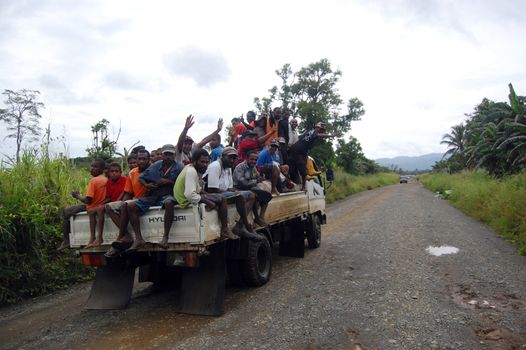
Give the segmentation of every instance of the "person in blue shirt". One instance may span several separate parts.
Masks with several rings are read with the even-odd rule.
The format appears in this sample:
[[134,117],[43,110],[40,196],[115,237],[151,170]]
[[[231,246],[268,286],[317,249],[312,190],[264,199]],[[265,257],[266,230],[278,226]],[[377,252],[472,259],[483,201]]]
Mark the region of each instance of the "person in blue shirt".
[[277,141],[273,139],[270,142],[268,146],[263,149],[260,153],[256,164],[256,168],[260,173],[265,175],[265,178],[271,180],[271,194],[278,196],[281,188],[280,175],[280,163],[276,153],[278,149],[278,145]]
[[142,236],[140,228],[139,214],[145,212],[152,206],[163,206],[165,210],[164,219],[164,230],[163,239],[157,244],[166,250],[168,246],[169,231],[173,222],[175,199],[173,195],[173,188],[177,177],[184,167],[182,163],[175,161],[176,147],[170,144],[162,146],[162,160],[157,161],[151,165],[143,172],[139,175],[139,182],[143,184],[148,190],[147,194],[140,198],[128,204],[127,208],[129,220],[135,233],[135,239],[132,245],[126,252],[135,251],[143,247],[146,243]]
[[212,138],[209,143],[210,151],[210,161],[212,162],[217,160],[221,158],[222,150],[223,152],[223,147],[221,144],[221,136],[218,134],[216,134],[212,136]]

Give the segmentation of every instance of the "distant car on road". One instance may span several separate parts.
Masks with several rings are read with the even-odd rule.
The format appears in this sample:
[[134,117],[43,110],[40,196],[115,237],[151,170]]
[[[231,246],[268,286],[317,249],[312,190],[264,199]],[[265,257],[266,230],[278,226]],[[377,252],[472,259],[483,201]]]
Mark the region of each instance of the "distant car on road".
[[400,176],[400,184],[405,183],[407,184],[409,179],[408,176]]

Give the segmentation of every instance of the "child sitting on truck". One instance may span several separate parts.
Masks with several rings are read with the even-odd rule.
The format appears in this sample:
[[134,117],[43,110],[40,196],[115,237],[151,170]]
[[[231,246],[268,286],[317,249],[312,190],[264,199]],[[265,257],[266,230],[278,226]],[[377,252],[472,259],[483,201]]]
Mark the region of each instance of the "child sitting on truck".
[[70,225],[70,218],[76,214],[83,211],[88,211],[90,228],[90,240],[88,245],[92,244],[95,240],[95,234],[96,218],[97,212],[92,210],[104,203],[106,199],[106,185],[107,179],[103,174],[106,165],[104,159],[96,159],[91,162],[90,168],[90,172],[93,178],[89,181],[87,191],[85,196],[82,196],[77,190],[71,193],[72,197],[79,200],[84,204],[67,207],[63,211],[63,232],[64,238],[58,250],[62,250],[70,246],[69,234],[71,230]]

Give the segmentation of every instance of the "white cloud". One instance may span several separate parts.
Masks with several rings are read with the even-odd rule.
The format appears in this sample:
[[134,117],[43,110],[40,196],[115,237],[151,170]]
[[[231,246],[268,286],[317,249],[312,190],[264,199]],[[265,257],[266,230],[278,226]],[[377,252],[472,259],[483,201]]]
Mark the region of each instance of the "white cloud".
[[[105,117],[115,126],[122,122],[121,146],[129,146],[139,139],[148,149],[176,141],[186,116],[191,113],[196,116],[196,124],[190,132],[198,140],[214,130],[217,118],[222,117],[227,121],[253,108],[252,97],[266,95],[269,88],[280,83],[273,71],[290,62],[295,70],[326,56],[343,74],[339,87],[343,101],[355,96],[363,100],[366,111],[362,121],[354,123],[351,134],[358,138],[366,155],[372,158],[401,155],[414,155],[445,150],[439,143],[442,135],[462,120],[483,97],[501,101],[507,98],[507,83],[513,82],[518,94],[526,95],[526,75],[523,70],[526,51],[520,40],[525,34],[526,2],[518,0],[502,2],[437,0],[416,2],[408,0],[345,1],[331,0],[321,4],[312,0],[284,2],[274,0],[252,3],[238,1],[185,3],[160,0],[150,4],[135,0],[97,1],[0,1],[0,89],[38,89],[46,106],[43,120],[51,120],[53,131],[66,133],[71,156],[83,155],[90,142],[90,126]],[[0,152],[13,154],[12,144],[8,140],[0,146]]]
[[219,50],[209,51],[197,47],[187,46],[179,49],[169,54],[167,54],[164,61],[167,69],[177,76],[190,78],[194,80],[198,86],[207,87],[214,85],[218,83],[227,81],[230,73],[230,69],[227,60]]

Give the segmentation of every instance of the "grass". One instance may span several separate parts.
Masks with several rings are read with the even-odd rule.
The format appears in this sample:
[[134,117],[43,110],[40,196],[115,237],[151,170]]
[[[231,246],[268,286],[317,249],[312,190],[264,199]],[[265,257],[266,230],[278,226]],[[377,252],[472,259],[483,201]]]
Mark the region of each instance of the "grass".
[[[25,298],[44,294],[59,289],[65,288],[74,283],[93,277],[93,271],[82,266],[81,262],[72,251],[64,251],[59,253],[55,250],[62,240],[61,223],[61,211],[63,207],[77,203],[69,194],[74,190],[84,192],[91,175],[85,170],[78,170],[65,158],[50,159],[44,148],[42,152],[31,150],[24,153],[19,163],[0,164],[0,267],[0,305],[13,303]],[[336,179],[327,192],[327,203],[346,197],[350,194],[375,188],[381,186],[397,183],[399,178],[397,174],[380,174],[368,176],[352,176],[338,169],[335,174]]]
[[351,175],[341,170],[335,170],[335,180],[329,188],[328,187],[326,198],[327,203],[331,203],[337,200],[346,198],[348,196],[354,193],[373,189],[379,187],[399,183],[399,175],[394,173],[381,173],[372,175],[356,176]]
[[15,302],[25,297],[43,294],[57,289],[64,288],[73,283],[88,278],[91,274],[91,270],[84,268],[73,252],[56,253],[56,248],[62,239],[61,227],[61,208],[76,202],[70,195],[71,190],[84,191],[90,174],[83,170],[75,170],[65,158],[51,159],[47,156],[39,156],[38,152],[33,150],[24,152],[19,163],[0,166],[0,267],[0,305]]
[[453,206],[461,210],[465,213],[485,223],[506,239],[518,246],[519,254],[526,255],[526,249],[526,194],[526,172],[501,179],[494,178],[482,171],[464,172],[456,174],[426,174],[418,178],[431,191],[443,193],[450,191],[448,198]]

